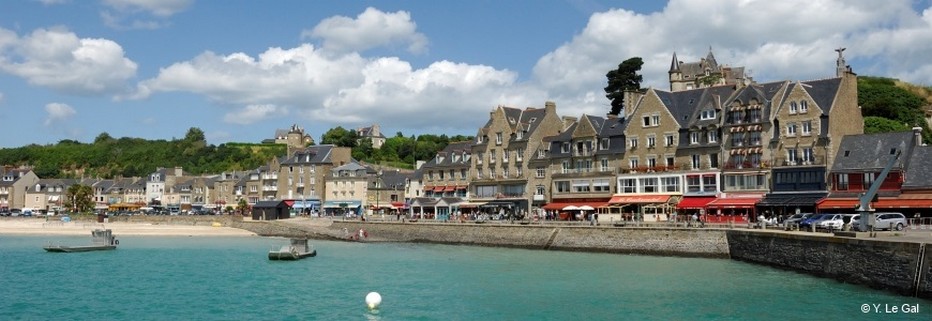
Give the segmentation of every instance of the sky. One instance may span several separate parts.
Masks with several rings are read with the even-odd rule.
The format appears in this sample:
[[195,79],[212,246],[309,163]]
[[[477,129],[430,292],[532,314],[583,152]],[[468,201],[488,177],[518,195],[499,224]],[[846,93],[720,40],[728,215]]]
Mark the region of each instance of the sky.
[[720,65],[743,66],[757,82],[822,79],[835,76],[836,48],[844,47],[848,64],[860,75],[892,77],[927,86],[932,82],[932,0],[785,0],[684,0],[656,1],[550,0],[391,1],[99,0],[12,0],[0,4],[0,149],[33,144],[53,144],[66,139],[90,143],[104,131],[111,136],[169,140],[183,137],[191,126],[203,130],[209,144],[261,141],[273,137],[276,129],[298,124],[318,141],[326,130],[339,126],[349,129],[379,124],[385,136],[429,134],[474,135],[497,106],[542,108],[547,101],[555,102],[560,116],[604,115],[611,109],[604,92],[607,72],[629,57],[643,57],[642,86],[668,90],[667,74],[674,51],[680,61],[696,61],[711,49]]

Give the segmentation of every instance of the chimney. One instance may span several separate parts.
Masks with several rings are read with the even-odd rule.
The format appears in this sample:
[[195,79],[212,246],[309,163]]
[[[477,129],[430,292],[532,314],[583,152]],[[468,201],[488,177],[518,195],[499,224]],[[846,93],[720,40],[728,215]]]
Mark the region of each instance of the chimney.
[[183,176],[183,172],[182,167],[175,167],[174,170],[174,176],[179,176],[177,177]]
[[578,121],[578,119],[577,117],[569,116],[564,116],[562,117],[563,127],[565,129],[567,128]]
[[912,128],[913,133],[916,146],[922,146],[922,136],[921,134],[922,128],[917,126]]
[[633,112],[635,108],[634,108],[638,102],[645,94],[641,92],[636,90],[624,90],[624,103],[623,110],[625,118],[628,119]]
[[546,101],[548,102],[545,102],[545,112],[548,114],[556,114],[556,106],[555,102],[550,101]]

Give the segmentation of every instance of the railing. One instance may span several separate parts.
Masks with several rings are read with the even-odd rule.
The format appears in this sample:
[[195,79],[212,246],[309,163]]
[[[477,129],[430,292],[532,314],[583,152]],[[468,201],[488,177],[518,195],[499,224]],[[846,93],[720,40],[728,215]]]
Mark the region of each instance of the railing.
[[673,165],[669,166],[663,165],[656,166],[648,166],[626,167],[622,167],[619,169],[621,173],[640,173],[661,172],[674,171],[684,169],[685,165],[681,166],[677,166]]
[[263,186],[263,191],[277,191],[278,189],[278,187],[276,186]]
[[774,164],[776,166],[804,166],[821,165],[825,165],[825,157],[819,156],[814,156],[807,160],[802,158],[790,159],[784,157],[780,158],[777,158]]
[[723,164],[722,169],[749,169],[768,168],[769,166],[768,161],[763,161],[755,162],[748,161],[742,162],[738,162],[730,161]]

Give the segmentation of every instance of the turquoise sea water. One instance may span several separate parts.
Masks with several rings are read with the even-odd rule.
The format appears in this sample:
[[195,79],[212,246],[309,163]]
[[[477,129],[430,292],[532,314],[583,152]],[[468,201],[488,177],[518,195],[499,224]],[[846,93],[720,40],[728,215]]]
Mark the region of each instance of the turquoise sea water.
[[[45,253],[41,248],[49,239],[68,244],[88,244],[89,237],[47,236],[0,236],[0,320],[635,320],[932,320],[932,303],[796,273],[727,260],[540,251],[459,246],[392,243],[351,243],[316,241],[317,257],[291,262],[267,261],[267,250],[287,243],[287,239],[251,237],[226,238],[184,237],[121,237],[119,250],[81,253]],[[372,290],[381,293],[383,305],[372,313],[365,308],[365,295]],[[918,313],[888,313],[894,306],[898,308],[918,306]],[[871,304],[869,313],[861,312],[862,304]]]

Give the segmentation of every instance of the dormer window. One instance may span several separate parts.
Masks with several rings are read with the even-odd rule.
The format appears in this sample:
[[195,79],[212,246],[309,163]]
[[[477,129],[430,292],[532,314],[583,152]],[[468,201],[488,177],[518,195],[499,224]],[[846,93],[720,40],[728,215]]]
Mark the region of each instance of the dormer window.
[[513,117],[509,117],[508,120],[510,124],[515,124],[515,119]]
[[501,132],[497,132],[499,133],[496,133],[496,143],[497,145],[501,145],[503,141],[503,136]]
[[570,149],[570,143],[568,142],[563,142],[561,146],[561,153],[569,153]]
[[714,110],[702,110],[700,116],[700,120],[708,120],[715,119],[716,115],[716,111]]
[[478,135],[476,136],[477,144],[482,144],[483,142],[483,137],[482,135]]
[[609,147],[609,139],[607,138],[601,138],[600,141],[599,146],[599,150],[607,150]]
[[524,133],[524,132],[525,131],[521,130],[517,132],[517,138],[518,140],[523,139]]
[[529,123],[533,123],[537,121],[536,120],[537,118],[535,117],[533,117],[529,119]]

